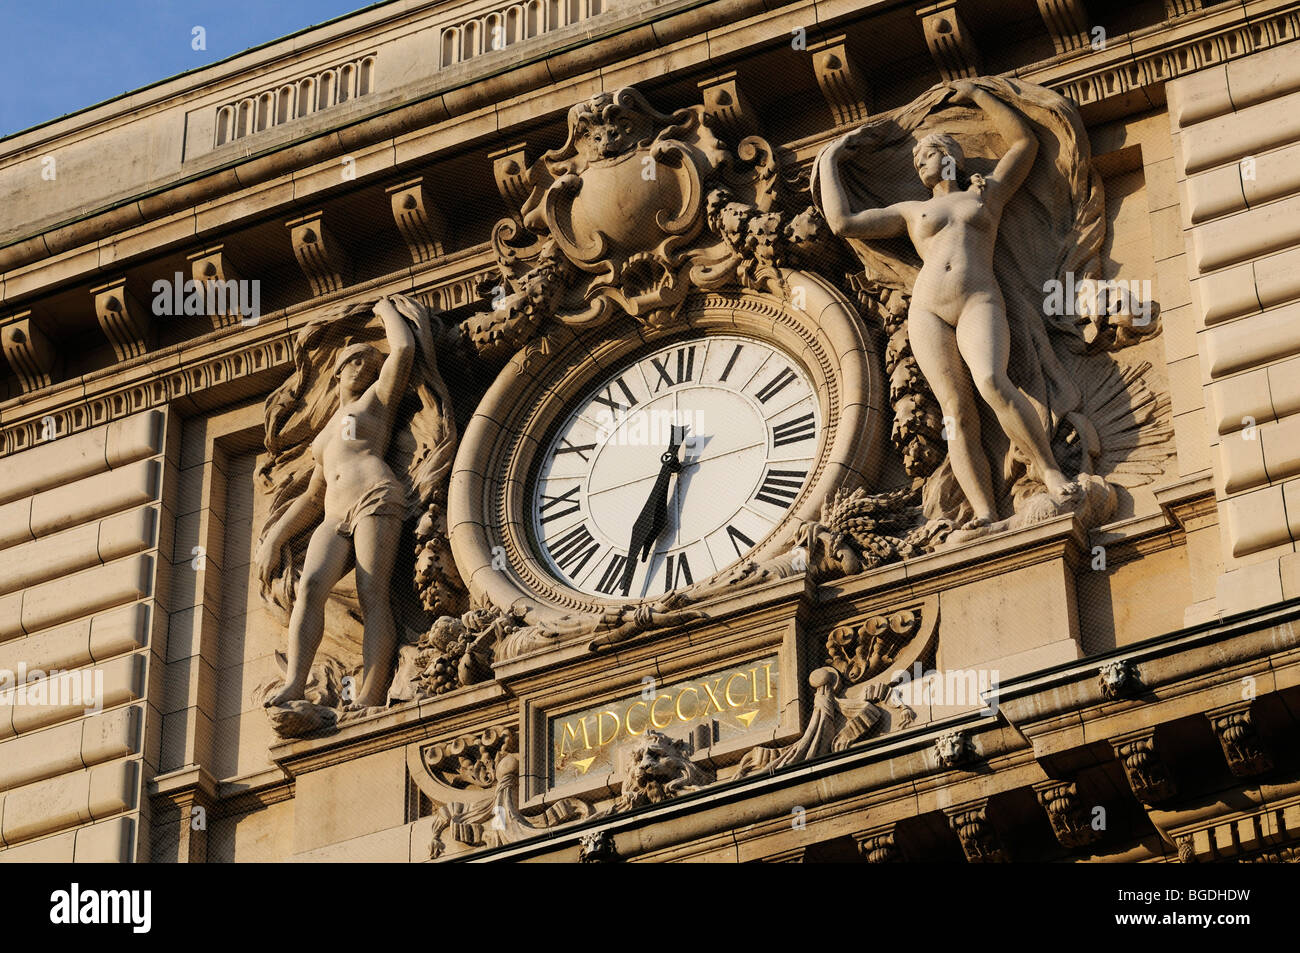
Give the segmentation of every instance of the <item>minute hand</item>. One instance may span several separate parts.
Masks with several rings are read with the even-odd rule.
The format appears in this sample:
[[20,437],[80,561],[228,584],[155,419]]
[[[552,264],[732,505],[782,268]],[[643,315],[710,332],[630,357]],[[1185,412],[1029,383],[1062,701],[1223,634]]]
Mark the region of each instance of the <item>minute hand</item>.
[[661,467],[646,503],[634,523],[629,544],[628,555],[620,585],[623,597],[629,596],[638,561],[645,561],[667,522],[667,506],[668,488],[672,475],[680,472],[683,466],[678,457],[683,435],[678,435],[678,428],[673,428],[672,438],[668,450],[661,455]]

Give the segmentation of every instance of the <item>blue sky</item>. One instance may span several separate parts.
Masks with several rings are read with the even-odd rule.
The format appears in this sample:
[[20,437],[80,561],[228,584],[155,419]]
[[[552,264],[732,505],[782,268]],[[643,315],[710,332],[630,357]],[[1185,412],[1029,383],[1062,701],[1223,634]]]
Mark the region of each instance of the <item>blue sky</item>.
[[[233,54],[373,4],[373,0],[0,0],[0,136],[5,136],[177,74],[222,60]],[[195,25],[206,29],[206,50],[193,50]]]

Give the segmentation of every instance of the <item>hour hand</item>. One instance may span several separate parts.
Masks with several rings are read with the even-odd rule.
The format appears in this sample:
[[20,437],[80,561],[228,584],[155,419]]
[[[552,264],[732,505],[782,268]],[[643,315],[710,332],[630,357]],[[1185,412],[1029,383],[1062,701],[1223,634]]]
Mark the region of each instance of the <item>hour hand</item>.
[[634,523],[620,586],[624,598],[629,595],[637,564],[647,558],[667,522],[667,503],[669,483],[673,474],[680,472],[682,465],[679,455],[687,430],[685,426],[672,426],[669,448],[660,457],[661,467],[646,503]]

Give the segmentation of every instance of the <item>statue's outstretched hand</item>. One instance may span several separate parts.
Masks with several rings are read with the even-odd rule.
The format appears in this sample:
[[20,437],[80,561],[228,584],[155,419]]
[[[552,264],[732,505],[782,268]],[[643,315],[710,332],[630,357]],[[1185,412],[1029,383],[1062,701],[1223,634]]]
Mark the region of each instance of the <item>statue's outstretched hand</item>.
[[413,322],[418,324],[425,310],[423,305],[409,297],[400,293],[389,296],[389,300],[395,305],[398,312]]
[[395,299],[403,297],[399,295],[385,295],[377,300],[374,306],[375,313],[382,317],[386,316],[396,318],[400,318],[401,312],[398,307]]
[[980,88],[972,81],[968,79],[956,79],[945,83],[945,86],[952,90],[952,96],[951,101],[955,104],[974,103],[974,93]]
[[274,534],[270,534],[260,544],[254,556],[253,562],[257,572],[257,577],[264,586],[270,587],[274,579],[281,569],[284,558],[284,546],[275,538]]
[[837,162],[846,157],[854,155],[860,147],[862,134],[862,129],[856,129],[839,137],[831,144],[830,149],[832,157]]

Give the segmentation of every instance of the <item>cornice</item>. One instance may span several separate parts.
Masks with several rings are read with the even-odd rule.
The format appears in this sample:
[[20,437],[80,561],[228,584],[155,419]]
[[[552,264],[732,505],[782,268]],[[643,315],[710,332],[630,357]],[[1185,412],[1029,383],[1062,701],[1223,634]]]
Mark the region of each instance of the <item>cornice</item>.
[[[447,128],[470,121],[483,107],[499,108],[564,81],[588,79],[603,87],[599,71],[627,57],[689,41],[707,44],[708,35],[730,36],[748,30],[760,33],[745,40],[752,50],[768,43],[804,10],[817,35],[896,4],[879,2],[850,7],[825,0],[729,0],[683,0],[679,3],[649,4],[606,22],[601,30],[557,37],[566,43],[537,46],[530,55],[494,61],[495,69],[452,69],[427,81],[360,100],[357,109],[344,109],[297,137],[262,140],[262,148],[250,151],[251,140],[237,140],[235,150],[217,150],[181,178],[65,220],[44,223],[0,247],[0,277],[44,258],[84,248],[124,229],[149,223],[215,198],[243,199],[259,184],[383,143],[393,147],[403,135],[434,126]],[[1053,89],[1074,100],[1087,112],[1105,102],[1129,112],[1163,103],[1163,83],[1172,77],[1295,39],[1300,28],[1300,3],[1295,0],[1256,0],[1252,3],[1210,8],[1114,38],[1100,52],[1088,46],[1014,69],[1010,74]],[[461,137],[437,137],[424,162]],[[512,125],[496,127],[501,141],[520,135]],[[759,23],[774,9],[781,9],[781,23]],[[517,122],[536,118],[527,110],[515,112]],[[663,71],[647,69],[645,79],[664,77]],[[381,172],[397,171],[394,161]],[[205,241],[196,227],[194,241]]]

